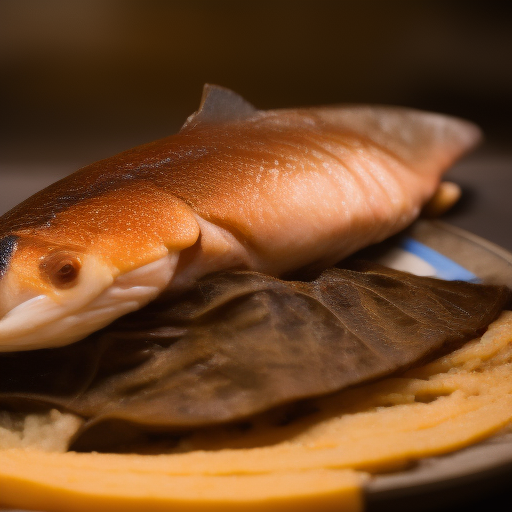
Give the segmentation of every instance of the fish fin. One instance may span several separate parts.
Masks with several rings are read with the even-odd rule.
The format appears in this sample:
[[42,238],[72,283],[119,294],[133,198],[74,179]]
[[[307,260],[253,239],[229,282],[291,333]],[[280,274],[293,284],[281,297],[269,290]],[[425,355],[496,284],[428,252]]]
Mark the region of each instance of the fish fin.
[[321,118],[339,129],[343,129],[358,135],[364,140],[369,140],[390,152],[416,172],[428,174],[433,173],[438,175],[464,154],[475,147],[482,138],[482,132],[476,125],[468,121],[451,116],[401,107],[370,105],[345,105],[338,108],[321,108],[316,110]]
[[200,106],[198,110],[188,117],[181,130],[188,130],[200,125],[211,125],[220,124],[233,121],[238,121],[246,119],[252,116],[257,110],[253,105],[248,102],[242,97],[229,89],[217,85],[209,84],[204,85]]

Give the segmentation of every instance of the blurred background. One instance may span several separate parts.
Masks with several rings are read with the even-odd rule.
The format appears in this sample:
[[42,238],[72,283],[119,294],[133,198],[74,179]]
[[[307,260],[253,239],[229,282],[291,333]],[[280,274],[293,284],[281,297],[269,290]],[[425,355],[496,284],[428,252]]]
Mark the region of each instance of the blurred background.
[[512,19],[507,2],[359,0],[345,1],[265,1],[195,0],[179,1],[145,0],[0,0],[0,42],[1,162],[34,164],[72,162],[82,164],[178,130],[185,118],[196,109],[204,82],[218,83],[236,90],[260,108],[268,108],[348,102],[401,104],[463,116],[478,122],[486,131],[488,147],[510,149],[512,102]]

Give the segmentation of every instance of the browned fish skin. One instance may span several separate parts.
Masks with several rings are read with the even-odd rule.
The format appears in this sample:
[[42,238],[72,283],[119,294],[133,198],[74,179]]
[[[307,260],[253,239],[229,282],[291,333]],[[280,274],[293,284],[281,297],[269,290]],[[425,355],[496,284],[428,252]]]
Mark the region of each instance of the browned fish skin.
[[396,233],[415,219],[424,203],[432,196],[445,169],[479,140],[480,132],[472,123],[440,115],[393,107],[346,106],[266,111],[258,111],[232,91],[210,86],[206,87],[200,109],[189,118],[179,133],[92,164],[32,196],[2,217],[0,224],[0,351],[24,350],[69,344],[104,326],[116,318],[145,305],[165,289],[184,289],[203,275],[222,269],[245,268],[277,276],[307,265],[325,267],[362,248]]
[[[184,129],[176,135],[138,147],[88,166],[35,195],[2,217],[2,238],[13,234],[34,237],[46,245],[64,244],[87,249],[92,244],[102,252],[108,252],[120,268],[153,259],[154,246],[164,243],[169,249],[180,250],[194,243],[199,235],[193,213],[227,229],[258,256],[258,269],[275,274],[319,259],[336,260],[369,243],[378,241],[399,230],[413,220],[421,206],[434,192],[442,172],[478,138],[476,128],[466,122],[447,118],[446,125],[438,129],[439,116],[401,109],[381,107],[328,108],[256,112],[250,118],[215,125],[201,124]],[[348,128],[351,120],[376,113],[377,125],[386,115],[399,116],[404,126],[402,133],[386,133],[384,126]]]

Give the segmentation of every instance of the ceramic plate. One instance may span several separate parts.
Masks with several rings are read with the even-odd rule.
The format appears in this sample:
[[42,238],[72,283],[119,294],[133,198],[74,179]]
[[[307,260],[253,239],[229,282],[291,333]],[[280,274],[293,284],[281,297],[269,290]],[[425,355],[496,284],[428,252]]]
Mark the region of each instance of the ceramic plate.
[[[512,433],[504,432],[486,441],[444,456],[421,459],[408,470],[373,477],[365,487],[368,512],[375,511],[383,512],[388,510],[393,512],[435,510],[450,503],[457,503],[463,495],[467,500],[472,495],[477,496],[508,478],[512,469]],[[512,288],[512,254],[485,240],[463,230],[441,222],[418,221],[407,231],[383,243],[362,251],[360,255],[371,258],[399,270],[451,280],[459,279],[467,281],[504,284]]]

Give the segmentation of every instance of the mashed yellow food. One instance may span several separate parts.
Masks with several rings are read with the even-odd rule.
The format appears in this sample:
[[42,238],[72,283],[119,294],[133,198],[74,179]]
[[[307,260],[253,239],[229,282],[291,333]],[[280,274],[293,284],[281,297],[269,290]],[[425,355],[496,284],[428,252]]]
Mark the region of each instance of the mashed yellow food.
[[[249,432],[236,434],[228,429],[219,429],[205,435],[197,434],[173,449],[175,453],[154,455],[61,453],[44,451],[38,441],[28,448],[6,448],[0,451],[0,504],[4,506],[54,511],[170,510],[179,511],[224,510],[280,510],[362,511],[362,486],[370,474],[406,466],[411,460],[450,452],[489,437],[507,425],[512,418],[512,312],[504,312],[481,339],[466,344],[463,348],[399,377],[391,378],[314,401],[315,411],[296,419],[286,426],[270,427],[271,418],[263,418]],[[24,439],[23,428],[17,434],[19,441]]]

